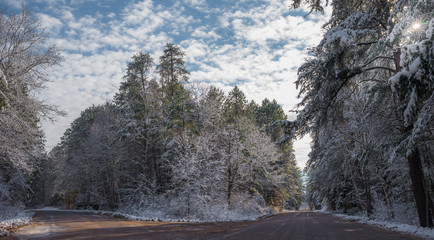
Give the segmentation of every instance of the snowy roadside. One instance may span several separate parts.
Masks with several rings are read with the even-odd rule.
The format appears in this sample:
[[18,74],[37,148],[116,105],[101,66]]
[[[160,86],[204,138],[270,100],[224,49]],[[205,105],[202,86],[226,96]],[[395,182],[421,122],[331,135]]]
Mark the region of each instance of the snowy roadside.
[[[177,222],[182,223],[193,223],[224,222],[232,222],[253,221],[263,219],[276,215],[281,214],[281,213],[257,214],[249,216],[237,216],[232,219],[220,220],[215,219],[215,220],[210,219],[206,220],[202,220],[193,218],[179,218],[157,217],[147,217],[134,215],[121,212],[117,212],[98,210],[67,210],[50,207],[46,207],[42,209],[34,209],[37,210],[44,210],[67,211],[82,212],[103,215],[131,220],[136,221],[141,221],[164,222],[169,222],[173,223]],[[159,214],[149,214],[152,215],[161,215]]]
[[240,218],[236,218],[232,220],[203,220],[190,218],[177,218],[151,217],[147,217],[137,216],[120,212],[103,211],[97,210],[72,210],[74,211],[87,212],[95,214],[99,214],[104,215],[115,217],[122,218],[135,221],[143,221],[166,222],[195,223],[226,222],[236,222],[249,221],[253,221],[266,218],[280,213],[275,213],[263,215],[248,216]]
[[427,228],[406,224],[397,223],[377,220],[370,219],[366,217],[360,216],[353,216],[342,214],[337,214],[332,212],[324,211],[317,211],[331,214],[335,216],[346,220],[358,222],[367,224],[394,231],[399,232],[426,239],[434,240],[434,229]]
[[29,212],[19,211],[15,216],[11,217],[0,217],[0,237],[3,236],[7,236],[13,234],[14,230],[21,226],[30,225],[30,221],[32,220],[33,213]]

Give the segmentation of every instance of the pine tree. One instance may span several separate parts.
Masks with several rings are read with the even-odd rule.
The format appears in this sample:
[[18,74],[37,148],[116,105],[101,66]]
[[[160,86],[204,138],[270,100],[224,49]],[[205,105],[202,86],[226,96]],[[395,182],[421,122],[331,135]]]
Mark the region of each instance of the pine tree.
[[160,58],[160,62],[157,68],[160,78],[163,99],[167,105],[165,112],[168,117],[169,128],[180,128],[182,131],[191,121],[188,112],[191,112],[192,105],[189,93],[184,87],[184,83],[188,82],[188,77],[189,73],[186,69],[184,58],[185,54],[180,47],[168,42],[163,54]]
[[[372,200],[373,196],[381,196],[388,206],[392,206],[389,187],[379,186],[389,180],[386,174],[389,159],[383,156],[382,152],[393,152],[391,160],[401,164],[402,154],[407,159],[414,197],[421,226],[432,226],[432,192],[428,186],[432,186],[432,181],[424,177],[424,167],[429,172],[431,161],[425,156],[426,162],[421,161],[420,147],[425,147],[432,135],[420,129],[426,129],[434,123],[427,119],[427,113],[432,111],[432,24],[432,1],[344,1],[336,0],[331,2],[333,13],[329,22],[325,27],[324,38],[317,47],[311,49],[311,58],[300,67],[297,83],[304,100],[298,105],[301,110],[294,127],[300,135],[309,132],[313,135],[314,143],[309,165],[312,179],[318,181],[313,189],[322,190],[318,188],[327,176],[321,176],[321,170],[328,169],[336,174],[334,179],[327,179],[330,187],[336,186],[335,190],[324,191],[322,195],[332,201],[331,205],[351,203],[363,209],[370,215],[373,211]],[[323,11],[320,1],[306,1],[313,11]],[[339,191],[347,191],[354,199],[339,200]],[[411,25],[417,19],[422,22],[418,33]],[[337,143],[345,143],[343,147],[335,152],[330,151]],[[340,167],[349,167],[343,176],[338,171]],[[299,7],[302,1],[293,1],[293,7]],[[335,183],[338,179],[350,185],[341,185]],[[379,171],[386,176],[382,178],[377,178]],[[377,152],[375,161],[368,159],[373,158],[373,152]],[[377,129],[377,133],[369,130],[370,127]],[[353,111],[362,103],[363,108]]]

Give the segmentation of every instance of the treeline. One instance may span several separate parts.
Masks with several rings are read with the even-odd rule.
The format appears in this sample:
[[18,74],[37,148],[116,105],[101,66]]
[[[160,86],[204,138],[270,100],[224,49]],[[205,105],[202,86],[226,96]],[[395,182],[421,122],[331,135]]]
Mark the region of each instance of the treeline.
[[296,166],[291,143],[277,143],[283,130],[271,124],[276,120],[287,119],[278,102],[265,99],[261,104],[247,101],[243,93],[236,87],[227,95],[215,88],[187,87],[188,73],[185,67],[183,51],[176,45],[168,44],[156,65],[148,53],[139,53],[133,56],[118,92],[111,103],[87,108],[64,134],[60,144],[53,149],[49,156],[45,153],[43,135],[39,123],[41,118],[50,118],[55,114],[63,114],[54,107],[37,100],[34,93],[42,88],[47,80],[48,70],[62,60],[57,47],[47,44],[47,37],[39,21],[24,10],[10,14],[3,10],[0,15],[0,141],[0,217],[9,217],[25,206],[66,205],[73,207],[119,210],[144,216],[148,213],[158,217],[188,217],[200,219],[232,219],[266,211],[266,206],[296,208],[300,206],[302,189],[299,170]]
[[[299,105],[300,113],[295,123],[289,124],[288,130],[302,135],[310,132],[313,139],[312,148],[307,168],[309,177],[308,188],[308,200],[311,205],[328,205],[329,209],[351,212],[363,211],[369,217],[414,223],[419,222],[423,227],[433,226],[434,209],[433,205],[434,189],[434,66],[433,33],[434,28],[433,1],[402,0],[394,1],[381,0],[367,1],[329,0],[333,8],[333,13],[329,21],[324,27],[325,35],[319,45],[310,50],[311,57],[299,69],[299,78],[296,82],[304,99]],[[324,11],[322,1],[303,1],[310,5],[312,11]],[[292,7],[300,7],[301,1],[295,0]]]
[[[245,95],[236,86],[226,95],[217,88],[187,87],[189,73],[183,60],[185,53],[176,45],[168,43],[156,67],[149,53],[138,52],[127,65],[126,74],[112,103],[87,108],[65,133],[60,143],[52,151],[47,165],[53,170],[54,178],[48,180],[54,186],[47,195],[53,201],[75,207],[117,210],[140,215],[167,217],[189,217],[199,219],[229,219],[238,216],[257,214],[265,211],[267,206],[281,207],[298,208],[301,203],[302,188],[299,170],[296,166],[291,142],[278,144],[284,130],[271,124],[277,120],[287,119],[285,113],[275,100],[264,99],[261,104],[247,101]],[[152,77],[154,72],[158,74],[158,80]]]

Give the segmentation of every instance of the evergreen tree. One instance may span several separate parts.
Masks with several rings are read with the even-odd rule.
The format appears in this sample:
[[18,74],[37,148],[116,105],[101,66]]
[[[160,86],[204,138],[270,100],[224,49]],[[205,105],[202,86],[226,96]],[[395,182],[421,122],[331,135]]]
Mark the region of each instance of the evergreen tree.
[[225,117],[227,122],[229,123],[233,123],[239,120],[242,116],[246,116],[248,112],[247,103],[246,97],[245,96],[243,92],[236,86],[230,91],[225,103]]
[[[391,168],[390,161],[410,169],[408,174],[401,174],[403,179],[409,176],[421,226],[432,226],[432,218],[434,211],[432,205],[432,162],[426,154],[423,158],[419,148],[425,148],[433,135],[424,130],[433,125],[433,121],[427,118],[428,112],[432,112],[432,57],[432,30],[433,26],[432,1],[345,1],[335,0],[331,2],[333,14],[325,29],[324,38],[317,47],[311,49],[311,58],[300,67],[297,83],[304,100],[298,105],[301,109],[296,122],[291,125],[300,134],[311,133],[313,140],[313,148],[308,166],[313,187],[334,206],[341,208],[357,206],[370,215],[375,211],[374,205],[383,202],[393,211],[395,205],[400,205],[400,198],[391,188],[390,176],[399,175],[397,170]],[[306,1],[313,11],[322,11],[321,1]],[[293,7],[300,6],[301,1],[293,1]],[[325,169],[329,171],[328,175],[322,174]],[[344,191],[346,199],[339,196]],[[382,153],[389,153],[392,157],[387,157]],[[340,173],[340,168],[346,170],[344,174]],[[336,149],[335,144],[341,144],[340,148]],[[417,25],[413,25],[415,21],[422,21]],[[407,159],[406,165],[401,159]]]
[[190,125],[192,119],[189,114],[193,108],[189,92],[184,88],[184,84],[188,81],[189,72],[186,70],[184,58],[185,54],[180,47],[168,42],[163,54],[160,58],[160,62],[157,68],[160,78],[163,98],[167,106],[164,113],[167,114],[167,121],[170,128],[179,128],[183,130],[188,125]]
[[283,133],[283,129],[275,122],[283,121],[287,119],[281,106],[274,99],[270,102],[267,98],[263,100],[261,105],[254,108],[256,123],[259,127],[265,131],[278,148],[279,152],[279,159],[273,163],[273,170],[278,175],[282,177],[282,183],[273,187],[275,188],[263,193],[263,194],[269,204],[282,207],[286,201],[286,207],[299,208],[301,204],[302,187],[300,171],[296,165],[293,146],[291,141],[280,143],[280,138]]

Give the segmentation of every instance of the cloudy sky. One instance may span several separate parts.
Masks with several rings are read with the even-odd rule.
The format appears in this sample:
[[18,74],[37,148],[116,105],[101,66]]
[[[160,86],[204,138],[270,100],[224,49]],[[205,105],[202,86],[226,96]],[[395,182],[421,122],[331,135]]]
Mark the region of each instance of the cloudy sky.
[[[181,46],[186,53],[187,68],[191,72],[190,82],[216,86],[227,92],[236,85],[246,94],[247,98],[260,103],[264,98],[275,99],[281,104],[292,120],[295,116],[288,111],[298,102],[296,88],[294,82],[297,77],[297,69],[307,56],[306,48],[317,44],[321,38],[321,27],[329,15],[312,14],[306,17],[307,9],[288,10],[291,1],[276,0],[83,0],[2,0],[10,8],[19,8],[23,4],[43,21],[44,26],[52,39],[63,52],[64,61],[61,66],[55,67],[50,74],[51,81],[41,96],[48,103],[57,105],[68,113],[67,117],[59,117],[55,123],[44,122],[43,127],[47,137],[47,150],[59,143],[62,134],[86,107],[110,100],[117,91],[125,71],[125,67],[131,56],[138,51],[148,51],[156,60],[160,56],[166,43],[171,42]],[[308,137],[295,142],[296,156],[300,166],[304,167],[310,147]]]

